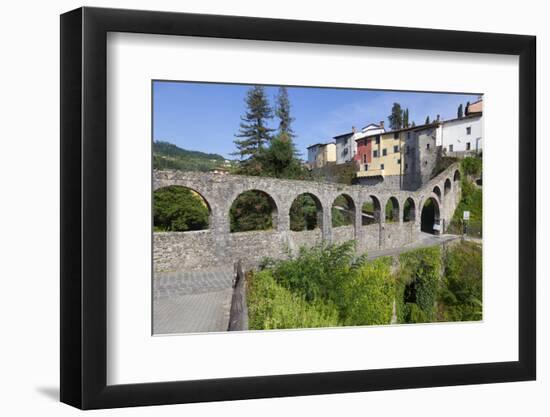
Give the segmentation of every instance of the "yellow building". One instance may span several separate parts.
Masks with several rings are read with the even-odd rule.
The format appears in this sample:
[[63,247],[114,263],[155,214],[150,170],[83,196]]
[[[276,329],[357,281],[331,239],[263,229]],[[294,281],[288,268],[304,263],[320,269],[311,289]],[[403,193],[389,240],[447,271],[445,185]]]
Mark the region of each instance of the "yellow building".
[[371,136],[366,139],[371,142],[367,146],[370,152],[370,160],[367,164],[361,163],[356,177],[366,177],[399,175],[403,172],[401,164],[402,160],[402,144],[405,142],[408,129],[404,130],[394,131]]
[[335,143],[328,143],[322,144],[318,143],[320,144],[315,144],[308,147],[308,163],[311,168],[320,168],[330,163],[336,163],[336,147]]

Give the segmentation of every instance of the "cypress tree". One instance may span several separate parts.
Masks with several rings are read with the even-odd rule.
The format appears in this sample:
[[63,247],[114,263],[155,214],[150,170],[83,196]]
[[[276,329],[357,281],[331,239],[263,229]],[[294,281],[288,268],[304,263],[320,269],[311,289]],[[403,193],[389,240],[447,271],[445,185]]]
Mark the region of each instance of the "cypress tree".
[[276,98],[276,115],[279,119],[279,125],[278,132],[280,138],[285,136],[291,139],[296,136],[295,135],[292,129],[291,125],[294,119],[290,114],[290,103],[286,87],[282,86],[279,89],[278,94]]
[[463,116],[463,107],[462,102],[458,107],[457,112],[457,116],[458,118],[462,118]]
[[388,117],[389,122],[391,130],[397,130],[401,128],[403,124],[403,110],[401,109],[401,105],[398,103],[393,103],[391,113]]
[[429,114],[426,118],[425,123],[426,124],[430,124],[430,119]]
[[247,109],[244,116],[241,116],[240,131],[235,136],[243,139],[235,139],[234,142],[237,148],[235,154],[246,160],[255,158],[260,152],[265,144],[271,140],[271,133],[274,129],[269,128],[267,124],[268,120],[273,118],[273,113],[266,96],[263,86],[255,86],[248,90],[245,101]]

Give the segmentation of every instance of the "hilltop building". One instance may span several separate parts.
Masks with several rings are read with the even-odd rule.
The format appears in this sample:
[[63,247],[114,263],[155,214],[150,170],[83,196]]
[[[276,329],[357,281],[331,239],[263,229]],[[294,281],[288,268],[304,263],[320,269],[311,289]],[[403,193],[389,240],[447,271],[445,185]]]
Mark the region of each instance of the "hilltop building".
[[351,131],[334,137],[336,148],[336,164],[343,164],[357,159],[357,140],[373,134],[377,134],[385,132],[383,120],[378,124],[372,123],[365,126],[361,130],[357,131],[355,127],[352,127]]
[[321,168],[326,165],[330,163],[336,163],[336,146],[334,142],[328,143],[319,143],[311,145],[307,148],[308,152],[308,165],[310,169],[317,168]]
[[458,157],[462,157],[473,154],[481,154],[483,145],[483,117],[483,101],[480,100],[467,106],[464,117],[443,121],[439,128],[437,138],[437,146],[441,146],[444,155]]

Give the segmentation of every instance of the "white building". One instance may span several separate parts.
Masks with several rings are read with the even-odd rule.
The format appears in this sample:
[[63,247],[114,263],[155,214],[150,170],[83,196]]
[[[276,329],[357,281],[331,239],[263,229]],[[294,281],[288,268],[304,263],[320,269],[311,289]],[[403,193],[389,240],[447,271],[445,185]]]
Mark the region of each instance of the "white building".
[[482,110],[484,101],[480,100],[469,105],[466,109],[464,117],[450,120],[442,121],[438,128],[436,138],[436,145],[442,147],[443,153],[452,156],[458,156],[466,154],[481,153],[483,146],[483,117]]
[[439,125],[436,136],[437,146],[441,146],[444,154],[451,155],[455,154],[476,153],[481,153],[483,146],[483,118],[480,113],[460,118],[444,121]]
[[357,153],[357,140],[367,136],[383,133],[385,132],[384,123],[382,120],[379,124],[371,123],[367,125],[358,132],[353,126],[351,132],[336,136],[334,138],[336,146],[336,164],[342,164],[354,160]]

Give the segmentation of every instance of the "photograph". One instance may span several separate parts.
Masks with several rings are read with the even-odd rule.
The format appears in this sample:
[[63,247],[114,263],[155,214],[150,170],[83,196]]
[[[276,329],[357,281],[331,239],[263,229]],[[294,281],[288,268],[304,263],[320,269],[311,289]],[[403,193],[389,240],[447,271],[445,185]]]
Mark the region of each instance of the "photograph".
[[412,91],[202,82],[179,80],[152,80],[152,92],[152,335],[171,335],[210,332],[327,328],[483,321],[483,232],[483,92]]

